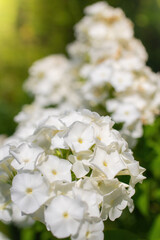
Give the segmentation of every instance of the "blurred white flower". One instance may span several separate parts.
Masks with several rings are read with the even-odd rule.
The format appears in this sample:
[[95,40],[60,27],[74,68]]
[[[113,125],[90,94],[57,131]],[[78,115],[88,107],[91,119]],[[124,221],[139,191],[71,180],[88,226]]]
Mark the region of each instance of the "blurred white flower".
[[[80,92],[84,99],[83,105],[91,109],[93,108],[101,111],[102,108],[111,114],[115,122],[122,123],[121,132],[125,138],[130,140],[131,145],[135,144],[135,140],[143,135],[143,125],[152,123],[154,121],[155,117],[160,111],[160,100],[158,98],[160,90],[159,75],[152,72],[150,68],[146,66],[147,54],[144,47],[140,41],[134,38],[133,26],[131,22],[125,15],[121,9],[111,7],[105,2],[99,2],[90,6],[85,9],[85,15],[75,27],[75,31],[76,41],[69,45],[68,49],[73,65],[75,82],[76,82]],[[112,110],[112,101],[116,101],[116,107]]]
[[30,75],[24,85],[24,89],[29,92],[35,96],[35,104],[41,106],[59,105],[67,102],[69,107],[70,104],[71,108],[74,106],[79,106],[80,102],[80,98],[75,91],[73,83],[72,85],[73,79],[71,65],[70,61],[64,56],[59,54],[55,54],[44,58],[35,62],[29,70]]

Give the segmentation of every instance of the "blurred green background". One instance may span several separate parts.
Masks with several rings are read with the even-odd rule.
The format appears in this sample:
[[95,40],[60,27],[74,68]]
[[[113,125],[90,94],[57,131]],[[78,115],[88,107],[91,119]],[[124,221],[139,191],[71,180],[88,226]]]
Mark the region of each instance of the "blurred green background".
[[[73,28],[74,24],[82,18],[84,7],[98,1],[88,0],[0,0],[0,133],[11,135],[14,131],[16,125],[12,119],[21,109],[23,105],[33,100],[22,90],[23,81],[28,77],[28,69],[35,60],[42,58],[53,53],[65,53],[66,45],[74,40]],[[127,210],[123,213],[122,217],[113,223],[107,222],[106,227],[107,230],[105,239],[119,240],[123,239],[139,239],[160,240],[160,140],[159,136],[160,130],[160,120],[158,117],[156,121],[152,126],[145,127],[145,132],[144,136],[139,142],[134,152],[135,157],[143,167],[147,168],[146,174],[147,180],[136,189],[135,203],[136,207],[133,214],[129,214]],[[141,40],[146,48],[149,55],[148,65],[156,72],[160,70],[160,0],[108,0],[109,4],[115,7],[121,7],[129,18],[134,22],[135,28],[135,36]],[[12,226],[0,225],[0,229],[10,235],[12,240],[31,240],[33,239],[48,240],[52,237],[47,233],[43,233],[43,226],[36,224],[33,229],[19,230]],[[113,231],[112,229],[122,229]]]

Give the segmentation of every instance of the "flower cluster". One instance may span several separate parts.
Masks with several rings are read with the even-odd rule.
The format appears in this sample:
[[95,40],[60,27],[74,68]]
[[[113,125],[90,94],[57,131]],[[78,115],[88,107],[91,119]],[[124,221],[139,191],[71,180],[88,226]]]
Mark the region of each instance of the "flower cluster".
[[58,106],[64,105],[71,109],[84,106],[87,108],[99,110],[103,108],[104,112],[111,115],[114,121],[122,126],[121,132],[127,141],[131,140],[131,145],[134,145],[134,140],[143,135],[143,125],[152,123],[159,112],[160,108],[160,79],[159,74],[153,73],[151,69],[146,66],[147,56],[145,49],[140,41],[134,38],[133,24],[124,14],[122,10],[118,8],[114,8],[110,6],[105,2],[99,2],[90,6],[85,9],[86,16],[75,26],[76,41],[68,46],[68,52],[71,58],[68,59],[62,55],[52,55],[36,62],[32,66],[29,71],[30,75],[24,86],[26,90],[32,93],[35,97],[34,105],[45,106],[55,105]]
[[91,6],[90,6],[85,9],[86,16],[75,26],[76,41],[68,46],[68,50],[70,54],[73,64],[76,69],[75,81],[79,80],[80,90],[86,101],[86,106],[90,108],[101,106],[108,112],[110,112],[113,119],[116,123],[123,123],[122,132],[124,136],[128,136],[134,139],[141,137],[143,134],[142,124],[149,124],[154,121],[155,115],[159,113],[160,105],[160,75],[152,72],[150,68],[146,66],[147,54],[141,42],[133,37],[133,26],[129,19],[127,19],[121,9],[115,7],[115,9],[104,2],[99,2]]
[[73,89],[73,76],[70,62],[65,56],[61,55],[55,54],[42,59],[37,61],[33,65],[29,70],[29,77],[24,85],[24,89],[35,96],[34,104],[41,106],[60,105],[64,103],[70,106],[76,106],[80,104],[80,100],[77,95]]
[[11,156],[9,152],[10,148],[10,146],[9,145],[4,143],[4,145],[0,146],[0,221],[2,221],[7,224],[7,223],[11,223],[11,222],[19,226],[27,226],[33,224],[34,221],[31,217],[23,215],[22,212],[17,206],[14,202],[11,201],[10,191],[11,185],[12,180],[16,173],[15,169],[11,166],[12,157]]
[[67,110],[69,111],[71,107],[66,104],[63,104],[57,108],[44,108],[39,105],[38,105],[33,102],[32,104],[27,105],[23,106],[23,107],[22,111],[17,114],[14,119],[18,124],[18,125],[15,132],[13,136],[7,139],[8,142],[10,138],[12,142],[12,137],[13,137],[20,140],[21,141],[27,137],[33,134],[36,128],[47,118],[52,115],[58,115],[63,112]]
[[96,239],[103,240],[103,222],[108,218],[113,221],[121,216],[124,209],[128,206],[130,212],[132,212],[134,207],[132,197],[135,192],[134,188],[136,183],[141,182],[144,178],[143,174],[144,170],[134,158],[131,151],[128,147],[127,143],[121,136],[118,131],[113,129],[113,123],[109,116],[101,117],[96,113],[85,110],[77,112],[72,110],[66,114],[57,115],[49,113],[35,128],[30,136],[23,137],[23,141],[18,139],[14,138],[0,148],[0,170],[1,174],[0,189],[0,219],[6,222],[11,220],[12,212],[11,205],[14,205],[19,211],[23,217],[40,221],[45,224],[47,228],[52,234],[58,238],[64,238],[70,236],[72,240]]

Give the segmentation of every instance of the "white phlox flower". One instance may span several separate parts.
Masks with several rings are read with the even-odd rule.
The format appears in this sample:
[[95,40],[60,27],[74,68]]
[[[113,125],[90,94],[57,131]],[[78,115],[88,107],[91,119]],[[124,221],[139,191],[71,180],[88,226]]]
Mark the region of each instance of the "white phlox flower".
[[133,81],[134,79],[132,73],[125,71],[121,70],[123,71],[117,71],[114,73],[112,78],[110,82],[111,84],[114,88],[116,92],[119,92],[124,91],[133,85]]
[[94,135],[93,128],[90,126],[85,124],[78,121],[74,123],[73,124],[70,128],[70,130],[69,130],[64,138],[64,139],[66,143],[73,151],[77,152],[89,150],[91,146],[95,143],[94,140]]
[[125,165],[121,158],[119,153],[117,152],[119,151],[109,152],[109,153],[101,148],[98,147],[95,152],[95,154],[91,162],[91,164],[102,171],[107,177],[107,178],[112,179],[122,170],[125,169]]
[[49,188],[47,184],[44,180],[40,173],[36,172],[34,173],[20,173],[15,176],[13,180],[11,191],[11,197],[13,202],[18,206],[21,211],[27,214],[32,213],[39,209],[49,198]]
[[116,109],[112,115],[112,119],[113,118],[115,122],[125,122],[127,125],[131,125],[139,119],[140,115],[140,114],[138,110],[134,105],[127,103],[129,104],[125,103],[123,104],[119,104]]
[[60,238],[64,238],[70,236],[71,234],[74,235],[77,233],[83,219],[84,213],[84,208],[83,203],[79,201],[74,199],[74,200],[68,197],[64,196],[57,196],[57,197],[53,199],[53,200],[45,211],[45,218],[47,225],[48,229],[57,237]]
[[133,209],[133,201],[129,196],[128,192],[127,191],[124,186],[120,184],[119,188],[114,189],[109,193],[105,195],[104,196],[102,208],[102,216],[101,214],[102,219],[107,219],[109,216],[110,220],[114,221],[115,219],[120,217],[124,208],[126,208],[127,204],[129,207],[129,209],[132,213]]
[[76,188],[77,187],[73,188],[73,193],[76,199],[78,199],[82,201],[87,205],[87,209],[85,213],[87,216],[91,217],[95,217],[95,218],[100,216],[99,205],[102,201],[102,197],[97,193],[92,191],[84,190],[86,189]]
[[14,149],[10,151],[11,155],[15,158],[14,159],[11,164],[14,169],[19,170],[23,168],[23,170],[34,170],[37,159],[42,152],[43,154],[43,149],[39,147],[35,147],[30,145],[26,143],[22,143],[21,145],[16,148],[16,150],[14,150]]
[[76,93],[73,88],[72,80],[73,80],[71,67],[70,62],[65,56],[56,54],[44,58],[34,63],[32,67],[29,70],[29,77],[24,85],[24,89],[30,93],[35,96],[35,104],[41,106],[46,106],[59,104],[66,102],[68,103],[68,105],[76,106],[80,104],[80,98]]
[[[29,69],[30,77],[24,86],[27,90],[34,92],[32,93],[40,94],[44,94],[48,93],[49,90],[50,92],[51,84],[56,85],[64,71],[68,68],[68,63],[66,58],[61,55],[51,55],[34,63],[32,67]],[[61,70],[59,67],[61,64]]]
[[55,156],[49,155],[46,161],[43,162],[38,168],[42,173],[48,180],[51,184],[52,183],[57,180],[62,180],[66,181],[71,182],[71,171],[70,171],[72,166],[71,163],[64,159],[59,159],[59,158]]
[[87,219],[83,222],[83,223],[77,235],[74,236],[70,239],[75,240],[102,240],[104,239],[104,235],[102,231],[103,231],[104,228],[103,221],[94,221],[96,220],[91,221]]

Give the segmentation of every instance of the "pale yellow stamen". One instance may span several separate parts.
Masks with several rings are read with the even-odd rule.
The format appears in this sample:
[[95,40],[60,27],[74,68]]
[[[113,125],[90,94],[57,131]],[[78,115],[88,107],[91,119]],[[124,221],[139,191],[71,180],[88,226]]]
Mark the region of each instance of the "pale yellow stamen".
[[129,115],[129,112],[127,111],[125,111],[125,115]]
[[0,211],[3,211],[5,209],[6,205],[4,204],[0,206]]
[[77,160],[82,160],[82,157],[81,156],[77,156]]
[[56,170],[52,170],[52,174],[55,175],[57,174]]
[[99,181],[97,185],[99,186],[97,187],[100,187],[102,183],[102,181]]
[[97,139],[101,141],[101,137],[99,136],[97,136]]
[[53,130],[52,132],[53,136],[57,134],[59,131],[60,130]]
[[79,138],[78,141],[81,145],[83,142],[82,138]]
[[88,238],[90,234],[90,232],[88,230],[86,233],[86,238]]
[[24,159],[23,161],[26,163],[30,162],[29,161],[29,159]]
[[40,79],[44,78],[44,74],[45,75],[43,72],[39,72],[37,75],[38,78]]
[[105,161],[103,161],[103,164],[106,168],[107,166],[107,162]]
[[27,194],[31,194],[32,192],[32,188],[27,188],[26,191]]
[[63,215],[64,218],[68,218],[69,216],[68,212],[64,212]]

